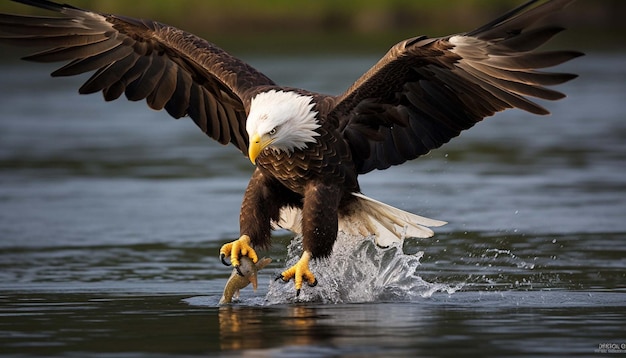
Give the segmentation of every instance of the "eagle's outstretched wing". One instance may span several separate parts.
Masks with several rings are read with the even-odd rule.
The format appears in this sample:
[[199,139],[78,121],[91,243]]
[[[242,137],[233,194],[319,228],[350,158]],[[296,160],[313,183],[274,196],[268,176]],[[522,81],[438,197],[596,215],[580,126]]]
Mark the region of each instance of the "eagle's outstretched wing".
[[248,138],[245,128],[246,114],[249,98],[245,95],[248,90],[257,86],[274,84],[271,80],[247,64],[233,57],[213,44],[176,28],[156,22],[93,12],[44,0],[14,0],[21,3],[59,12],[64,17],[38,17],[0,14],[0,42],[29,46],[44,46],[46,50],[24,58],[28,60],[43,62],[70,61],[67,65],[53,72],[52,76],[68,76],[94,71],[93,76],[78,90],[82,94],[102,91],[107,101],[117,99],[124,93],[129,100],[141,100],[145,98],[150,107],[159,110],[165,108],[174,119],[189,115],[204,133],[223,144],[232,143],[247,155]]
[[562,83],[577,77],[571,74],[541,72],[536,69],[557,65],[583,54],[572,51],[536,52],[537,48],[563,29],[559,27],[540,25],[539,20],[569,4],[573,0],[557,0],[544,2],[537,6],[538,0],[532,0],[482,27],[468,33],[440,38],[417,37],[398,43],[345,93],[336,98],[337,104],[330,114],[350,144],[358,172],[365,173],[375,169],[384,169],[421,156],[449,141],[484,118],[504,109],[516,107],[537,114],[548,114],[547,110],[530,100],[526,96],[555,100],[564,97],[562,93],[543,87]]

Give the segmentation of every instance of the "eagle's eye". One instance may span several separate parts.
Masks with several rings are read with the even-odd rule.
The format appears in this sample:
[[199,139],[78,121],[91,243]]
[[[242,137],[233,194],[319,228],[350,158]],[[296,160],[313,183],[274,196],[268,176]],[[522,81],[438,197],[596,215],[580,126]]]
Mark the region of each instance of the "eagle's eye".
[[269,135],[273,135],[276,134],[277,130],[277,128],[275,127],[271,129],[268,133]]

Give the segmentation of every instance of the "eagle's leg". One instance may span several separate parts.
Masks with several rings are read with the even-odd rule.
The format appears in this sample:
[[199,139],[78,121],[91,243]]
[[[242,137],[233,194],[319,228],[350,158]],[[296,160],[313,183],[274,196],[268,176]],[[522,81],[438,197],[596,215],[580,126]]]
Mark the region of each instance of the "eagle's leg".
[[303,281],[306,281],[309,286],[313,287],[317,285],[317,280],[309,268],[309,262],[312,254],[308,251],[304,251],[299,261],[294,265],[288,269],[282,272],[278,278],[283,280],[283,281],[287,282],[293,278],[295,283],[296,292],[296,296],[298,296],[302,287]]
[[236,267],[240,266],[239,258],[243,256],[248,256],[256,264],[258,260],[258,256],[254,250],[251,245],[251,238],[247,235],[242,235],[239,239],[229,243],[223,245],[220,250],[220,259],[225,265],[229,265],[225,260],[226,257],[230,257],[231,264]]
[[240,215],[240,238],[230,243],[223,245],[220,250],[220,258],[223,264],[228,265],[225,260],[228,256],[233,266],[239,267],[239,257],[248,256],[255,264],[259,259],[253,247],[264,248],[270,246],[271,231],[270,220],[278,220],[281,207],[296,201],[293,194],[289,194],[285,188],[273,178],[265,174],[257,168],[253,174],[244,195]]
[[316,286],[317,280],[309,268],[309,261],[312,259],[324,258],[330,256],[335,241],[337,237],[338,223],[338,219],[337,212],[341,195],[339,188],[333,185],[312,182],[308,184],[305,190],[302,217],[303,253],[299,261],[293,266],[282,273],[279,277],[284,281],[289,281],[292,277],[294,279],[297,296],[302,288],[302,283],[306,281],[309,286]]

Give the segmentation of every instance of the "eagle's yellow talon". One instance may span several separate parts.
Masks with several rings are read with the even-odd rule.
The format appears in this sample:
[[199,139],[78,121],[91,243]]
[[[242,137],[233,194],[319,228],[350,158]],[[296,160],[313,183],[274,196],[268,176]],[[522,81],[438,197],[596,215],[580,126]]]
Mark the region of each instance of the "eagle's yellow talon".
[[223,245],[220,250],[220,259],[225,265],[229,265],[225,260],[226,257],[230,257],[231,264],[236,267],[240,266],[239,258],[242,256],[246,256],[250,258],[254,263],[258,263],[258,257],[255,251],[251,246],[251,238],[247,235],[242,235],[239,239],[229,243]]
[[305,251],[298,262],[293,266],[283,272],[278,278],[282,279],[283,281],[287,282],[293,278],[295,284],[296,294],[299,295],[303,282],[306,282],[309,286],[313,287],[317,285],[317,281],[315,277],[309,268],[309,263],[311,254],[307,251]]

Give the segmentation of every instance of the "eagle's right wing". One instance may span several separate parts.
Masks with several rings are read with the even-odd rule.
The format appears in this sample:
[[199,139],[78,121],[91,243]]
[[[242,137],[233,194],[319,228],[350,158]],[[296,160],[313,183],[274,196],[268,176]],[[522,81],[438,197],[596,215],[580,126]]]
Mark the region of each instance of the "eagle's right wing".
[[535,70],[556,65],[582,55],[574,51],[559,51],[537,52],[536,48],[561,31],[561,27],[537,25],[538,21],[568,4],[573,0],[544,1],[538,6],[531,6],[542,1],[532,0],[484,26],[467,33],[439,38],[420,37],[406,40],[397,44],[347,91],[336,99],[336,105],[328,116],[334,119],[352,148],[352,154],[359,174],[400,164],[423,155],[447,142],[486,117],[508,108],[518,108],[537,114],[548,114],[547,110],[530,100],[527,96],[553,100],[563,98],[564,94],[544,87],[562,83],[575,78],[572,74],[542,72]]

